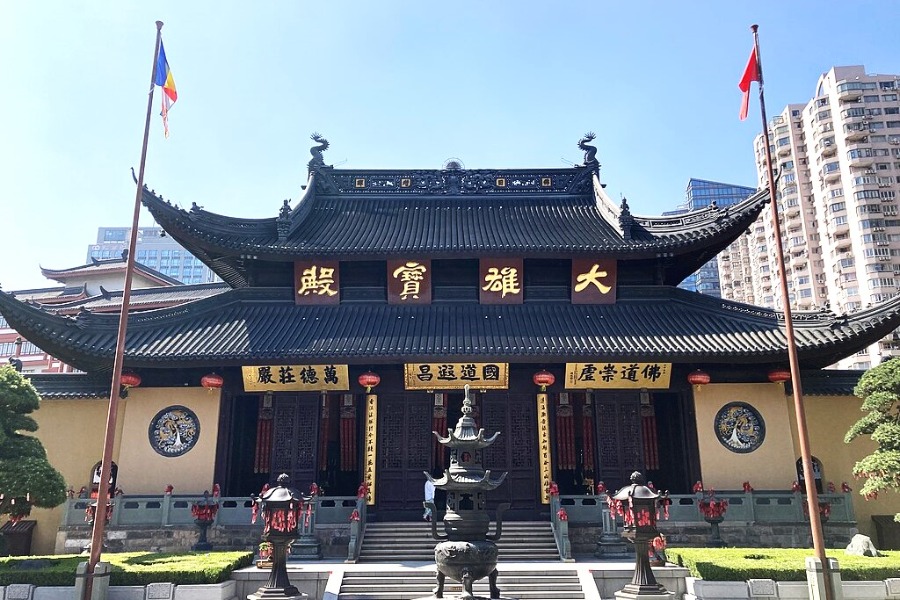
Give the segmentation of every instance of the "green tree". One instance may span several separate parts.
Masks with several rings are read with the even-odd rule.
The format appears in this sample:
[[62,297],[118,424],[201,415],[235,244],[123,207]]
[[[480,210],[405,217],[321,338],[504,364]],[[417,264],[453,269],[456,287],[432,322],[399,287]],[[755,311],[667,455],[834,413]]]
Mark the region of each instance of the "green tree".
[[[900,491],[900,360],[892,359],[866,371],[860,379],[854,391],[855,395],[863,399],[861,410],[868,413],[850,428],[845,437],[847,444],[859,436],[868,436],[878,445],[873,452],[856,463],[853,470],[854,476],[866,480],[859,492],[867,499],[875,499],[881,491]],[[894,516],[896,521],[900,522],[900,512]]]
[[32,506],[51,508],[64,502],[66,496],[64,479],[48,462],[46,453],[39,439],[21,432],[34,433],[38,428],[36,421],[28,415],[39,408],[40,398],[32,384],[9,365],[0,368],[0,492],[3,496],[0,506],[0,515],[7,514],[12,519],[19,519],[29,515]]

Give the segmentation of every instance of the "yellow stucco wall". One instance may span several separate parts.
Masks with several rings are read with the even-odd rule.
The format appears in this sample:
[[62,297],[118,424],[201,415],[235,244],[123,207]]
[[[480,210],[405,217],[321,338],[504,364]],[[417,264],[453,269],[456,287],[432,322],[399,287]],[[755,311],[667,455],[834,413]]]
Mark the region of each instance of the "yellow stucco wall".
[[[102,456],[108,407],[108,399],[66,399],[62,400],[42,400],[39,410],[32,414],[38,424],[37,436],[47,452],[49,462],[62,474],[68,487],[77,491],[83,486],[89,485],[91,469]],[[32,552],[38,554],[52,554],[58,529],[63,513],[62,508],[50,509],[33,509],[31,518],[37,521],[32,542]],[[122,415],[120,403],[120,421]]]
[[[220,393],[199,388],[132,388],[127,399],[119,402],[113,460],[119,467],[117,484],[127,494],[162,494],[167,484],[173,485],[176,493],[199,493],[212,488],[219,419]],[[63,476],[67,485],[76,491],[90,482],[91,469],[102,456],[109,399],[42,400],[40,409],[32,415],[38,423],[37,435],[47,452],[49,461]],[[148,433],[150,422],[157,412],[170,405],[183,405],[196,412],[200,425],[200,435],[195,447],[181,457],[164,457],[155,452],[149,442]],[[54,550],[56,535],[62,516],[61,507],[50,510],[35,509],[30,517],[37,521],[31,551],[36,554],[51,554]]]
[[[860,410],[861,399],[850,396],[807,396],[803,398],[811,454],[822,462],[824,482],[833,481],[839,490],[841,482],[846,481],[853,489],[853,506],[860,532],[877,540],[871,516],[900,513],[900,495],[893,493],[883,494],[878,500],[867,501],[856,492],[863,482],[853,480],[852,469],[856,462],[874,450],[877,446],[867,437],[861,437],[848,444],[843,443],[843,438],[853,423],[865,414]],[[786,401],[791,417],[790,421],[795,443],[795,455],[798,459],[801,455],[793,407],[793,396],[787,396]]]
[[[785,404],[782,385],[765,383],[761,384],[711,384],[694,387],[695,409],[701,467],[704,486],[719,489],[741,489],[743,481],[750,481],[755,489],[789,489],[792,482],[796,477],[794,467],[794,450],[788,414]],[[756,451],[743,454],[733,452],[720,443],[715,436],[714,421],[716,414],[725,404],[736,401],[745,402],[753,406],[762,416],[766,431],[764,442]]]
[[[126,494],[162,494],[167,484],[173,485],[176,493],[199,493],[212,489],[218,428],[220,397],[218,392],[195,387],[187,388],[142,388],[130,391],[120,438],[122,442],[118,452],[118,484]],[[195,446],[189,452],[177,457],[165,457],[155,452],[151,446],[148,437],[148,430],[152,419],[159,411],[171,405],[183,405],[196,413],[200,424],[200,434]]]

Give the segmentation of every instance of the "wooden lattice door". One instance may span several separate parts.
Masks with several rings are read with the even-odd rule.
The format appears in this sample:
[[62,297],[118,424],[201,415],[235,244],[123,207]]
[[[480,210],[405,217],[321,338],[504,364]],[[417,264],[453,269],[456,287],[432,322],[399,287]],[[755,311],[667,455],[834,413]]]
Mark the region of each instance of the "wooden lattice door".
[[316,479],[317,461],[317,446],[319,423],[319,396],[314,394],[289,395],[279,394],[275,401],[273,456],[271,473],[273,479],[283,472],[290,476],[291,485],[304,493],[308,492],[309,486]]
[[380,520],[421,518],[425,476],[422,471],[430,471],[433,443],[432,426],[432,396],[424,394],[408,396],[384,396],[378,398],[378,435],[376,457],[376,512]]
[[596,410],[595,420],[597,429],[596,444],[599,454],[599,465],[596,481],[604,481],[607,489],[614,490],[628,483],[632,471],[644,469],[641,416],[638,393],[621,392],[609,393],[597,393],[594,398]]
[[499,503],[508,502],[512,505],[507,517],[514,519],[535,519],[540,509],[537,443],[536,403],[533,395],[487,393],[479,398],[480,416],[477,420],[487,437],[497,431],[502,433],[492,446],[484,450],[483,457],[484,467],[496,473],[508,471],[506,481],[498,489],[487,493],[487,505],[489,510],[494,510]]

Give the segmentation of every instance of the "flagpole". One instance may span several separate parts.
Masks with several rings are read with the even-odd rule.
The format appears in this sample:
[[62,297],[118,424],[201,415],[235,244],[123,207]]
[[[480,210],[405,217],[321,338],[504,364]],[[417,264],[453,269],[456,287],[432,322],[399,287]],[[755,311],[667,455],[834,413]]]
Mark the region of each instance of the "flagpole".
[[93,586],[94,572],[102,551],[102,542],[106,521],[106,505],[110,498],[108,486],[110,475],[124,357],[125,342],[136,251],[142,191],[147,151],[158,55],[161,43],[161,35],[162,21],[156,21],[156,37],[141,154],[134,206],[130,240],[126,260],[126,268],[109,400],[97,501],[92,532],[89,561],[87,570],[84,600],[90,600]]
[[758,25],[754,24],[750,27],[753,35],[757,67],[760,106],[765,149],[767,178],[771,201],[772,226],[774,231],[776,252],[782,294],[783,308],[796,421],[803,468],[804,479],[813,544],[816,557],[821,561],[825,583],[825,598],[831,600],[833,595],[825,550],[823,530],[819,511],[818,496],[815,484],[804,405],[799,363],[794,332],[784,257],[780,223],[778,219],[778,208],[764,95],[764,80],[758,34]]

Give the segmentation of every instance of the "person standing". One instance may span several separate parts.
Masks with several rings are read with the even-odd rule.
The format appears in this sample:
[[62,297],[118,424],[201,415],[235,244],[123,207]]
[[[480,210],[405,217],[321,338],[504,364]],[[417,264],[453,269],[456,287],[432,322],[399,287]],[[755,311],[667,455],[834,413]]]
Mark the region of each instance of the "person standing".
[[423,518],[426,522],[430,522],[432,518],[432,510],[431,506],[434,503],[435,487],[431,477],[427,477],[424,486],[424,500],[423,504],[425,509],[423,516]]

